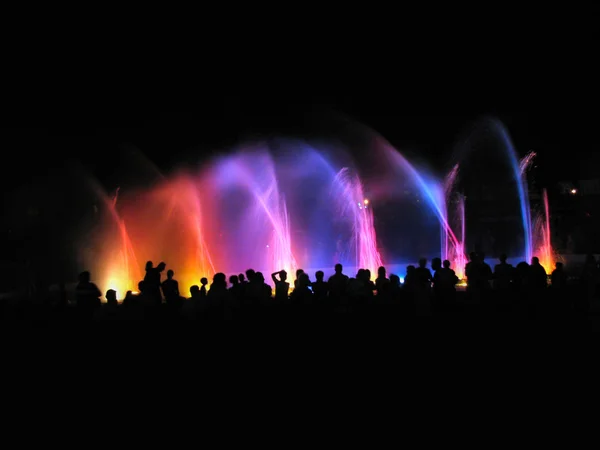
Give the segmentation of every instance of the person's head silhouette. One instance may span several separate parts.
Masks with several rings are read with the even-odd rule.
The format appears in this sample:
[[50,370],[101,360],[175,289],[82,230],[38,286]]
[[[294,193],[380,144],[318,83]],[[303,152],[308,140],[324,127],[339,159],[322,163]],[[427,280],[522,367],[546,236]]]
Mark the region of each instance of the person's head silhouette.
[[433,258],[432,261],[431,265],[432,269],[436,271],[440,269],[442,266],[442,262],[441,258],[437,257],[435,258]]
[[226,287],[226,275],[223,273],[218,272],[220,273],[216,273],[213,277],[213,285],[216,286],[222,287]]
[[448,260],[444,260],[443,263],[443,267],[447,269],[449,269],[451,265],[450,261]]
[[192,297],[196,297],[199,294],[200,290],[199,286],[198,285],[194,285],[190,287],[190,293]]
[[244,283],[245,281],[245,275],[242,273],[241,272],[238,276],[238,278],[240,282],[240,283]]
[[499,258],[500,262],[504,264],[505,262],[506,264],[507,259],[507,255],[505,254],[501,254]]
[[334,269],[336,274],[341,274],[343,269],[343,268],[342,264],[338,263],[339,264],[336,264]]
[[117,300],[117,294],[115,290],[111,289],[109,289],[106,293],[105,298],[106,296],[107,304],[113,305],[118,303]]
[[471,262],[476,262],[478,258],[478,256],[476,252],[472,252],[469,254],[469,258]]
[[315,277],[317,281],[318,282],[322,282],[324,278],[324,272],[319,270],[315,273]]
[[248,281],[248,282],[252,282],[256,272],[252,269],[248,269],[247,271],[246,269],[246,277]]
[[239,279],[237,275],[231,275],[229,279],[230,284],[235,285],[239,284]]
[[283,282],[285,282],[287,279],[287,272],[285,270],[281,270],[279,273],[280,280]]
[[427,259],[425,258],[421,258],[419,261],[419,267],[422,268],[426,268],[427,264]]
[[378,269],[378,277],[381,278],[386,278],[386,271],[385,267],[381,266]]
[[153,262],[151,261],[147,261],[145,266],[145,270],[147,271],[153,268]]
[[208,279],[206,277],[202,277],[200,281],[202,286],[206,286],[208,283]]
[[398,275],[392,274],[391,273],[389,280],[390,278],[390,283],[394,286],[399,286],[400,282],[400,279]]
[[531,264],[532,265],[536,266],[540,265],[539,260],[539,258],[537,257],[532,257]]
[[160,272],[164,271],[164,270],[166,267],[166,263],[162,262],[161,261],[157,267],[157,270]]
[[167,273],[167,277],[170,281],[172,279],[174,275],[174,271],[172,270],[168,270]]
[[91,278],[90,272],[88,271],[84,271],[79,274],[79,282],[84,283],[89,283]]

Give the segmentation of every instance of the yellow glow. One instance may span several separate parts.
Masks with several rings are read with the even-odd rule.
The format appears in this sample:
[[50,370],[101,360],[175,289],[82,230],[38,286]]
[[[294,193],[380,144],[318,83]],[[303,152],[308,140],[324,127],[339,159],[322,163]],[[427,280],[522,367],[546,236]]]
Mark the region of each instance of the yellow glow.
[[368,205],[369,204],[369,200],[367,199],[365,199],[363,203],[366,205]]
[[571,194],[576,194],[577,193],[577,189],[571,189]]

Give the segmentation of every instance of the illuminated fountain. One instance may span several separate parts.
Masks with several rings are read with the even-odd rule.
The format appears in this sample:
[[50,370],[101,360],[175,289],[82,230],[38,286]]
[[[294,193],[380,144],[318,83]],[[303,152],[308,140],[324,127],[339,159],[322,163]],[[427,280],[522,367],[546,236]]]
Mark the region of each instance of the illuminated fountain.
[[529,263],[533,255],[533,242],[531,216],[531,207],[530,209],[528,186],[526,173],[529,166],[535,153],[530,153],[521,160],[519,160],[515,149],[505,127],[500,121],[493,119],[490,122],[501,140],[509,160],[513,174],[517,187],[519,201],[524,235],[524,258]]
[[552,246],[551,240],[550,223],[550,217],[548,199],[546,188],[542,190],[542,198],[543,204],[542,211],[539,212],[534,222],[535,235],[535,247],[540,263],[549,275],[554,270],[557,258]]
[[274,163],[269,153],[263,149],[243,152],[218,160],[200,177],[204,182],[204,190],[214,202],[211,210],[215,225],[221,230],[219,234],[222,239],[214,239],[210,242],[217,244],[215,251],[227,252],[226,258],[220,258],[218,266],[224,270],[240,272],[251,267],[270,273],[279,270],[284,270],[292,276],[298,267],[292,247],[290,220],[284,196],[280,192]]
[[216,270],[231,275],[252,268],[263,273],[268,281],[272,272],[286,269],[292,281],[297,268],[330,270],[337,261],[335,254],[336,236],[341,236],[344,263],[352,257],[352,263],[375,272],[382,262],[378,253],[372,213],[359,178],[348,169],[336,170],[322,152],[302,143],[284,142],[284,151],[276,153],[266,145],[242,148],[229,155],[210,160],[198,173],[181,173],[165,177],[143,188],[122,190],[118,200],[106,205],[110,220],[101,224],[102,231],[99,242],[106,251],[104,256],[88,263],[102,290],[115,289],[121,298],[127,290],[135,291],[142,276],[145,261],[165,262],[168,269],[174,269],[182,295],[187,295],[190,285],[199,284],[201,276],[211,279]]
[[456,221],[460,223],[461,233],[461,240],[458,239],[450,223],[448,213],[448,202],[452,197],[451,193],[458,171],[458,166],[455,166],[448,176],[444,185],[423,171],[418,171],[405,157],[382,138],[377,136],[375,140],[376,148],[395,170],[397,175],[399,169],[401,175],[406,175],[425,197],[427,204],[435,214],[440,224],[441,240],[440,252],[442,259],[449,259],[458,277],[462,279],[464,275],[464,268],[466,259],[464,253],[464,200],[459,196],[456,211]]
[[[262,271],[268,283],[272,271],[287,270],[291,282],[297,269],[330,271],[335,263],[340,262],[355,269],[368,268],[374,275],[383,262],[378,247],[372,204],[385,197],[402,197],[401,183],[411,183],[425,201],[426,209],[436,231],[440,228],[440,252],[434,255],[450,260],[458,278],[464,278],[465,257],[465,197],[455,191],[460,170],[457,163],[442,181],[417,168],[382,138],[368,131],[373,138],[375,154],[373,159],[379,166],[378,178],[369,184],[368,199],[365,187],[350,161],[335,162],[331,154],[298,141],[279,140],[234,150],[230,154],[209,160],[198,172],[176,173],[138,189],[121,190],[113,199],[104,198],[101,243],[104,252],[88,264],[103,291],[109,288],[116,289],[120,298],[128,290],[136,290],[138,281],[143,278],[143,266],[146,261],[165,262],[179,280],[181,295],[187,295],[190,285],[199,284],[200,277],[211,278],[216,271],[231,275],[251,268]],[[536,221],[534,246],[526,176],[533,154],[519,162],[506,131],[499,122],[492,121],[511,163],[511,170],[516,179],[525,238],[525,257],[530,261],[534,248],[548,271],[553,265],[554,258],[550,244],[547,197],[544,192],[545,214]],[[394,254],[386,258],[391,263],[421,255]],[[403,217],[400,209],[398,215],[404,223],[414,221],[421,229],[421,218],[410,215]],[[393,238],[410,240],[412,236],[396,233]],[[345,150],[338,150],[334,156],[348,159]],[[423,241],[432,242],[419,228]]]
[[349,169],[344,168],[338,172],[333,181],[333,193],[334,198],[339,199],[337,213],[342,217],[348,218],[352,226],[353,235],[352,244],[355,248],[355,267],[360,268],[369,269],[372,274],[376,274],[378,267],[383,265],[380,255],[377,249],[377,240],[373,220],[373,215],[372,208],[369,207],[369,200],[365,196],[362,184],[356,175],[351,173]]
[[442,238],[442,260],[450,260],[458,278],[462,280],[465,276],[464,271],[467,261],[465,250],[466,231],[465,208],[465,201],[464,196],[453,192],[458,177],[459,169],[459,164],[456,164],[446,177],[444,184],[444,188],[446,208],[446,223],[452,223],[448,216],[449,205],[456,205],[453,216],[455,225],[454,229],[460,229],[460,239],[456,238],[452,239],[451,235],[452,229],[448,227],[441,226]]

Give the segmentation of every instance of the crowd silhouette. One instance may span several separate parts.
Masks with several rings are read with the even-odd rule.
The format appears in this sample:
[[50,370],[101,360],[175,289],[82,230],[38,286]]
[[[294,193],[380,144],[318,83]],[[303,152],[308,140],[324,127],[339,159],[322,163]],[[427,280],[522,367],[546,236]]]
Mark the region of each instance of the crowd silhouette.
[[506,255],[500,255],[498,264],[491,268],[482,252],[472,252],[465,268],[466,288],[457,290],[459,280],[449,261],[434,257],[429,268],[427,258],[419,259],[418,267],[408,266],[403,283],[397,274],[388,274],[385,267],[379,267],[374,281],[370,270],[361,268],[353,277],[346,275],[341,264],[336,264],[332,275],[326,280],[324,271],[317,271],[312,282],[309,273],[298,269],[292,283],[284,269],[271,274],[272,286],[266,283],[262,273],[249,268],[245,273],[231,275],[228,280],[224,273],[215,273],[211,281],[202,277],[197,285],[190,286],[189,297],[181,293],[174,269],[169,269],[163,277],[167,264],[161,261],[156,267],[151,260],[146,263],[144,279],[138,283],[138,292],[126,292],[121,302],[111,288],[103,295],[88,271],[80,273],[73,298],[68,297],[63,285],[56,296],[48,294],[39,302],[24,301],[8,306],[5,300],[2,308],[3,318],[60,318],[83,321],[141,320],[154,319],[216,321],[224,320],[269,319],[280,317],[306,319],[311,318],[354,317],[362,319],[399,320],[415,317],[447,317],[462,313],[516,317],[531,320],[547,317],[570,319],[584,318],[589,312],[591,302],[599,296],[600,266],[593,255],[588,255],[581,273],[569,276],[560,261],[548,275],[536,256],[529,263],[521,262],[514,267],[508,263]]

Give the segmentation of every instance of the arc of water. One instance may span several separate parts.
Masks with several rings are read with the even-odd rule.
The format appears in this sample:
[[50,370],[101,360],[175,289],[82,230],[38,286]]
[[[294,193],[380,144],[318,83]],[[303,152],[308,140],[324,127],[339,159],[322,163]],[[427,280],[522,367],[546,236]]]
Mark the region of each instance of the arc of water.
[[524,234],[525,255],[526,261],[530,262],[533,255],[533,249],[532,226],[528,187],[526,176],[527,169],[536,153],[532,152],[519,161],[515,150],[511,140],[505,128],[499,121],[494,119],[492,122],[498,133],[504,142],[517,186],[519,197]]

